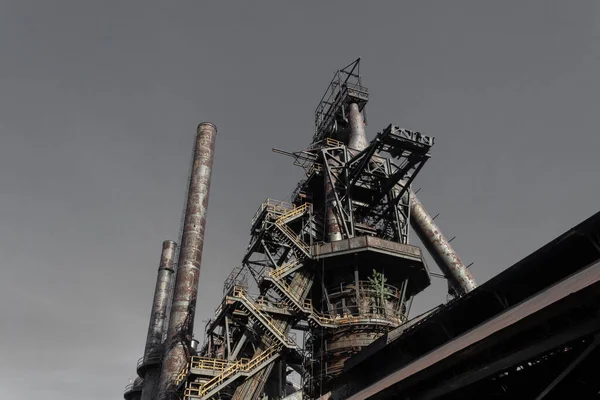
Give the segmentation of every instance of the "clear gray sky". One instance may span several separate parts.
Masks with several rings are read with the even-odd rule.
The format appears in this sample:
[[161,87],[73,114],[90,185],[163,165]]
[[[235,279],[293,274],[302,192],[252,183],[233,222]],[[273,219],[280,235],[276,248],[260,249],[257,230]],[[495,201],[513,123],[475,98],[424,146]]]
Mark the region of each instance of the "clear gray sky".
[[[431,158],[415,184],[421,198],[448,237],[458,236],[453,243],[478,280],[483,282],[598,210],[600,127],[600,4],[596,1],[311,2],[105,1],[0,1],[0,339],[0,399],[112,400],[121,398],[124,385],[135,375],[135,362],[142,354],[162,240],[176,239],[192,142],[198,122],[212,120],[219,130],[195,329],[200,330],[220,301],[222,283],[231,268],[239,264],[247,244],[251,216],[265,197],[286,198],[302,173],[287,158],[271,153],[272,146],[294,151],[308,144],[312,135],[314,110],[334,71],[361,55],[364,79],[371,92],[368,132],[371,137],[390,122],[437,137]],[[424,310],[444,300],[445,282],[438,282],[414,303],[417,310]]]

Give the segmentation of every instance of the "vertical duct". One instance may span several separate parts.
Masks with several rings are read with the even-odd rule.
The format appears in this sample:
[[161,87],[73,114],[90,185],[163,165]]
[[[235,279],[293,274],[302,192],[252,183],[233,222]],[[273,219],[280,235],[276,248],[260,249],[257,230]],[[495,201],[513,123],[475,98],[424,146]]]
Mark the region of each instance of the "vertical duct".
[[422,204],[411,189],[409,194],[410,198],[411,214],[411,225],[414,230],[436,263],[442,271],[444,275],[458,296],[469,292],[476,288],[477,284],[470,272],[461,261],[458,255],[444,236]]
[[169,300],[169,291],[174,271],[174,261],[177,245],[174,241],[167,240],[163,242],[159,266],[151,313],[144,354],[142,361],[138,368],[138,373],[144,380],[141,396],[141,400],[150,400],[155,397],[160,375],[160,362],[163,354],[162,339],[164,334],[167,309]]
[[348,148],[356,150],[361,151],[367,147],[368,143],[366,137],[364,119],[359,107],[356,103],[351,103],[349,106],[348,117],[350,129],[349,135]]
[[160,398],[173,398],[173,386],[175,377],[186,364],[190,351],[203,246],[211,176],[217,129],[212,123],[204,122],[198,126],[193,158],[193,163],[188,190],[188,196],[174,291],[173,294],[165,352],[159,386]]

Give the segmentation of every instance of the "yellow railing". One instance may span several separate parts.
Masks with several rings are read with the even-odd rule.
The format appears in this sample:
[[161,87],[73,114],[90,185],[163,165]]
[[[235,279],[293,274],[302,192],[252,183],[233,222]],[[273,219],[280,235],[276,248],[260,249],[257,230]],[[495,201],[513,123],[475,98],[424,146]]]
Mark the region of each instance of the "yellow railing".
[[[276,277],[272,276],[273,280],[283,288],[287,295],[298,303],[301,304],[305,303],[304,304],[306,307],[306,301],[311,301],[307,299],[307,300],[303,301],[300,297],[299,294],[294,291],[286,282]],[[312,309],[312,304],[311,307]]]
[[313,163],[310,167],[306,172],[306,177],[310,176],[313,172],[317,172],[322,171],[322,164],[318,163]]
[[331,138],[325,138],[325,143],[327,146],[334,147],[339,147],[344,145],[342,142]]
[[291,262],[286,264],[284,264],[278,268],[268,271],[268,275],[275,278],[278,278],[294,268],[299,265],[302,261],[303,260],[297,259],[296,259]]
[[296,233],[290,229],[287,225],[283,224],[276,224],[279,229],[299,248],[306,254],[309,255],[310,253],[310,249],[308,245],[298,237]]
[[279,328],[269,316],[265,314],[261,311],[250,297],[246,295],[245,289],[240,287],[234,287],[233,293],[234,297],[242,299],[246,306],[251,308],[256,314],[262,318],[269,328],[273,330],[276,334],[280,336],[281,340],[282,340],[289,344],[289,340],[286,336],[284,332]]
[[219,374],[198,388],[186,388],[185,393],[186,397],[192,396],[197,397],[202,397],[212,390],[216,388],[236,373],[249,373],[265,361],[281,350],[281,346],[272,346],[264,351],[256,357],[252,359],[240,359],[233,362]]
[[222,371],[232,364],[234,362],[227,360],[214,358],[202,357],[195,356],[191,358],[190,363],[190,369],[201,369],[218,371]]
[[285,213],[294,207],[293,204],[286,202],[267,198],[261,205],[254,215],[252,219],[253,224],[258,218],[263,211],[263,210],[267,209],[268,211],[280,213]]
[[311,203],[305,203],[300,206],[296,207],[295,207],[282,215],[277,219],[275,223],[279,225],[281,224],[285,224],[286,221],[292,218],[304,213],[311,207]]
[[337,326],[342,325],[347,325],[361,323],[372,323],[377,321],[386,320],[398,325],[405,321],[401,318],[386,316],[379,314],[363,314],[359,316],[337,316],[333,317],[328,315],[325,315],[313,310],[311,314],[312,317],[322,324],[327,325],[333,325]]
[[175,380],[175,383],[177,387],[185,378],[186,378],[189,373],[190,365],[189,361],[184,368],[182,370],[177,376]]

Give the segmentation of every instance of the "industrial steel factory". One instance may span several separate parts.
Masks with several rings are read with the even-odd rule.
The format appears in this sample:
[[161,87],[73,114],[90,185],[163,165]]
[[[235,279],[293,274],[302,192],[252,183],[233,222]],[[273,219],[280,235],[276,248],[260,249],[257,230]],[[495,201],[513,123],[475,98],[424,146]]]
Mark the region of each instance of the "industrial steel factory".
[[[307,148],[292,152],[274,149],[306,172],[296,185],[280,182],[294,190],[289,201],[266,199],[249,219],[250,240],[244,257],[223,284],[223,298],[201,299],[215,304],[215,314],[195,337],[203,338],[203,344],[193,339],[193,330],[217,130],[211,122],[199,124],[189,174],[185,210],[178,241],[163,242],[145,348],[137,366],[138,378],[125,389],[124,400],[285,399],[531,399],[598,398],[600,387],[594,366],[599,359],[600,321],[600,212],[479,286],[410,186],[429,159],[435,137],[390,124],[366,138],[366,120],[369,91],[360,77],[360,58],[336,72],[315,110],[315,128]],[[448,282],[448,301],[420,315],[409,317],[413,299],[431,284],[431,273],[423,255],[426,250]],[[411,244],[413,231],[424,248]]]

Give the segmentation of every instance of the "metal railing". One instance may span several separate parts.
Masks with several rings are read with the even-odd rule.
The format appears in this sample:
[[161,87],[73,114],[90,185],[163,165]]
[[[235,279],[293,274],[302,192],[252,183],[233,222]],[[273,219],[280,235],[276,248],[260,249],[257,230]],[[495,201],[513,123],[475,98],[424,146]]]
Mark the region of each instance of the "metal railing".
[[295,245],[306,255],[309,256],[311,255],[309,246],[303,241],[299,238],[297,234],[286,225],[284,224],[277,224],[276,222],[276,227]]
[[223,369],[221,373],[210,380],[203,385],[197,388],[190,387],[185,389],[184,395],[187,399],[191,396],[196,397],[202,397],[222,384],[229,378],[238,373],[249,373],[253,370],[261,365],[265,361],[281,350],[281,346],[271,346],[256,357],[252,359],[240,359],[230,363],[228,366]]
[[259,308],[249,296],[247,296],[245,289],[240,287],[234,287],[233,292],[233,297],[241,299],[243,304],[258,316],[267,327],[277,335],[279,336],[279,340],[286,344],[290,345],[294,345],[294,343],[290,343],[289,339],[283,331],[274,323],[273,319],[266,314],[262,312]]
[[302,263],[302,259],[296,259],[288,263],[283,264],[279,268],[273,269],[267,272],[268,276],[276,278],[280,278],[283,274],[284,275],[291,270],[295,268]]
[[308,203],[305,203],[297,207],[295,207],[278,217],[276,221],[275,222],[276,225],[284,224],[290,220],[300,215],[305,213],[312,208],[312,204]]
[[254,224],[265,209],[269,211],[280,213],[285,213],[294,207],[292,203],[272,199],[268,197],[260,206],[254,215],[252,219],[252,224]]

